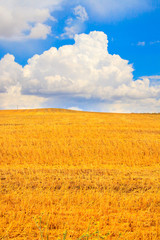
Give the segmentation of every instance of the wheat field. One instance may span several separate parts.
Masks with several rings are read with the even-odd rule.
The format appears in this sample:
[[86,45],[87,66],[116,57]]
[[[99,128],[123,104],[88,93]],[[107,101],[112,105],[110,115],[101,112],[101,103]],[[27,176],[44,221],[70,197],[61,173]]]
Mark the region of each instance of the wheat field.
[[[45,239],[63,239],[63,234],[67,229],[67,239],[76,239],[86,232],[89,226],[88,234],[98,231],[102,234],[97,239],[103,235],[105,239],[142,240],[160,240],[160,114],[127,114],[93,113],[54,109],[38,109],[36,110],[20,110],[0,111],[0,239],[32,240]],[[44,230],[43,237],[39,226]],[[83,239],[96,239],[93,237]]]

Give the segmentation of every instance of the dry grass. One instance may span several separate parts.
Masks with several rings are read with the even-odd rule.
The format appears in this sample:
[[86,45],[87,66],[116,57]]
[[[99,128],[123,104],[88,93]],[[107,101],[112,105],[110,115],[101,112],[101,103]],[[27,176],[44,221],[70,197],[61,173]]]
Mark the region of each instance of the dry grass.
[[[113,114],[91,113],[46,109],[47,110],[0,111],[0,239],[40,239],[40,234],[34,219],[39,217],[43,212],[42,223],[44,227],[49,220],[48,229],[49,239],[57,239],[63,235],[64,230],[68,229],[68,239],[76,239],[87,229],[90,222],[92,222],[90,231],[94,232],[98,227],[102,234],[110,233],[106,239],[140,240],[160,240],[160,114]],[[47,236],[47,226],[43,235]]]

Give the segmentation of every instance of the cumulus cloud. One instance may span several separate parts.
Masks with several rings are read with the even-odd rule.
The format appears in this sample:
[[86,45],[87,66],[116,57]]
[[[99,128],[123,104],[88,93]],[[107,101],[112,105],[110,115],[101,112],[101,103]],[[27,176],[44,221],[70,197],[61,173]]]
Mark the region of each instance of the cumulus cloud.
[[145,81],[147,79],[149,82],[150,86],[160,86],[160,75],[154,75],[150,76],[143,76],[139,78]]
[[27,95],[23,95],[21,92],[21,87],[18,83],[18,85],[12,86],[8,88],[7,88],[6,92],[2,93],[0,93],[0,108],[3,109],[28,109],[37,108],[43,106],[43,103],[45,103],[47,99],[42,97]]
[[15,59],[13,55],[8,54],[4,56],[4,57],[0,62],[0,92],[6,92],[6,91],[10,86],[14,86],[18,83],[21,78],[22,80],[23,72],[22,66],[21,66],[15,62]]
[[[40,104],[46,99],[50,103],[54,98],[54,107],[56,102],[58,107],[67,107],[74,106],[81,108],[84,106],[88,106],[88,109],[96,111],[140,112],[155,112],[160,111],[160,84],[152,84],[153,79],[146,77],[139,78],[138,80],[134,81],[133,76],[133,67],[128,61],[123,59],[118,55],[111,55],[108,51],[108,44],[107,35],[102,32],[98,32],[94,31],[89,34],[81,34],[75,36],[75,45],[66,45],[57,49],[53,47],[47,51],[40,55],[36,55],[29,59],[27,65],[23,68],[15,62],[13,56],[9,55],[5,56],[0,62],[0,67],[2,74],[0,81],[2,81],[2,85],[1,92],[8,91],[9,86],[15,87],[19,84],[21,91],[21,95],[26,96],[36,97]],[[60,100],[61,98],[61,105],[58,105]],[[85,111],[87,107],[83,107]]]
[[23,76],[23,70],[22,66],[16,63],[13,55],[8,54],[4,56],[4,57],[0,62],[0,108],[3,109],[16,109],[17,107],[22,108],[35,108],[40,106],[48,99],[41,97],[28,95],[23,95],[21,92],[21,83]]
[[117,55],[111,55],[108,53],[107,46],[108,42],[107,37],[103,32],[94,32],[88,34],[75,35],[75,44],[61,47],[57,50],[56,48],[52,48],[41,55],[36,55],[28,61],[28,65],[24,67],[23,93],[46,94],[52,94],[57,93],[65,95],[72,94],[76,96],[88,98],[92,97],[104,99],[115,95],[113,89],[122,87],[122,84],[126,84],[126,89],[128,85],[128,82],[132,82],[133,75],[132,74],[132,66],[128,64],[128,61],[122,59]]

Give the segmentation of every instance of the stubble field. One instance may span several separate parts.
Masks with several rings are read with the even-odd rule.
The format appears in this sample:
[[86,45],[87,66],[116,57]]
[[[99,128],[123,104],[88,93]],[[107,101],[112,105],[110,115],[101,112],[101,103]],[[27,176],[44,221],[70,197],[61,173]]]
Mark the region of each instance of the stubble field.
[[[42,218],[43,238],[56,239],[63,239],[63,231],[67,230],[67,239],[76,239],[86,232],[90,225],[89,234],[96,231],[108,239],[139,240],[160,240],[160,114],[116,114],[79,112],[55,109],[40,109],[34,110],[0,111],[0,239],[33,240],[42,239],[41,232],[36,225],[40,226],[40,218]],[[95,239],[93,236],[88,239]]]

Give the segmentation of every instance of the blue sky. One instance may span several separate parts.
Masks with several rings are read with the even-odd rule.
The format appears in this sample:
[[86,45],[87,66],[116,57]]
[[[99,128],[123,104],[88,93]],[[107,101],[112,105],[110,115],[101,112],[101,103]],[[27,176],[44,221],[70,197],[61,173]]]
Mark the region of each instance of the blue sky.
[[[21,108],[48,107],[55,107],[86,110],[91,111],[130,112],[160,112],[160,12],[160,1],[142,0],[143,1],[133,0],[98,0],[78,0],[74,1],[60,0],[33,1],[29,0],[22,1],[18,0],[1,0],[0,7],[1,20],[0,28],[0,109],[15,109],[17,105]],[[51,50],[53,46],[59,50],[56,52]],[[82,63],[86,61],[89,65],[87,66]]]

